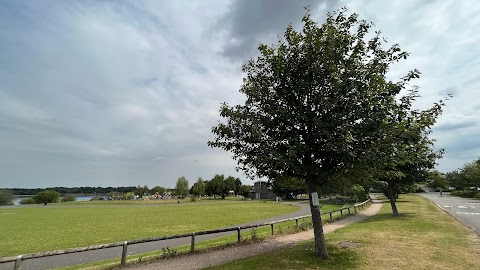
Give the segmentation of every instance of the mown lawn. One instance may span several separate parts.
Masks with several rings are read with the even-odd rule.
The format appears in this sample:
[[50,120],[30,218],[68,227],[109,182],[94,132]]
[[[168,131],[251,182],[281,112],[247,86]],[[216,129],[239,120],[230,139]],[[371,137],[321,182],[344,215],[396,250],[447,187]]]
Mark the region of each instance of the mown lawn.
[[26,207],[0,208],[0,257],[50,250],[135,239],[184,233],[230,226],[293,212],[299,210],[298,206],[259,201],[231,202],[224,203],[214,203],[162,205],[114,205],[97,203],[93,204],[66,204]]
[[[424,198],[414,195],[402,195],[397,205],[402,216],[395,218],[391,215],[390,205],[386,201],[379,214],[363,222],[346,227],[326,235],[329,246],[330,260],[322,261],[315,258],[313,241],[308,241],[292,247],[282,249],[278,251],[245,259],[209,269],[478,269],[480,262],[480,239],[472,232]],[[360,244],[354,248],[341,248],[337,244],[342,241],[350,241]]]

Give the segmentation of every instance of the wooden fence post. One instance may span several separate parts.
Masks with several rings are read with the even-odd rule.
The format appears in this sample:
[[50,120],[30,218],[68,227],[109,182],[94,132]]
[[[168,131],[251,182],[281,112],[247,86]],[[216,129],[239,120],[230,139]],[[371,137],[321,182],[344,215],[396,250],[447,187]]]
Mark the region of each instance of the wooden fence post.
[[240,227],[237,227],[237,243],[240,243],[241,239],[241,232]]
[[271,234],[273,237],[274,233],[274,223],[271,223]]
[[22,262],[22,255],[18,255],[16,261],[15,260],[14,270],[19,270]]
[[299,225],[298,218],[296,218],[296,224],[297,230],[299,227]]
[[341,217],[343,217],[343,209],[340,209]]
[[348,209],[348,214],[350,215],[351,214],[350,207]]
[[195,232],[193,232],[191,236],[191,248],[190,252],[194,253],[195,245]]
[[333,220],[332,216],[332,212],[329,212],[330,219],[331,223]]
[[126,266],[127,249],[127,241],[124,241],[122,252],[121,262],[121,266]]

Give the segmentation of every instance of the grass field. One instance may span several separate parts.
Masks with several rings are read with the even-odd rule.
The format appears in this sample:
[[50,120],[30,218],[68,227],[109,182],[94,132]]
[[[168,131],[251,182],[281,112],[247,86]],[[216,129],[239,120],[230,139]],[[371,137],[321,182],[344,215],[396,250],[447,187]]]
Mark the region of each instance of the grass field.
[[298,211],[298,206],[289,205],[270,202],[248,201],[240,202],[228,201],[226,202],[178,204],[172,205],[163,205],[127,204],[95,202],[77,203],[71,204],[67,203],[44,206],[0,208],[0,257],[72,247],[76,247],[134,239],[183,233],[224,227]]
[[[392,217],[390,206],[386,200],[379,214],[363,222],[346,227],[326,235],[331,259],[324,261],[317,260],[314,256],[314,245],[312,240],[298,245],[263,255],[257,256],[216,267],[209,269],[477,269],[480,264],[480,240],[476,235],[425,199],[415,195],[402,195],[398,202],[398,206],[401,216],[397,218]],[[342,241],[350,241],[360,244],[355,248],[341,248],[336,244]]]
[[[236,233],[228,236],[220,237],[213,239],[196,243],[195,248],[196,252],[214,248],[220,248],[237,243],[237,238]],[[300,229],[297,228],[295,220],[275,224],[275,235],[292,233],[300,231],[304,228],[311,229],[311,220],[308,218],[298,220]],[[66,270],[89,269],[115,269],[121,261],[117,258],[108,260],[89,263],[85,264],[59,268],[58,269]],[[271,235],[271,230],[270,226],[265,226],[254,230],[250,229],[242,231],[241,236],[242,241],[252,241],[253,234],[258,240],[270,237]],[[165,255],[162,250],[136,255],[130,256],[126,259],[128,264],[134,264],[139,262],[141,260],[142,262],[156,260]],[[338,209],[350,205],[321,204],[322,213]],[[172,250],[177,254],[188,253],[190,250],[190,245],[173,248]],[[340,214],[336,212],[333,216],[335,219],[340,218]],[[327,221],[330,215],[326,214],[321,217]]]

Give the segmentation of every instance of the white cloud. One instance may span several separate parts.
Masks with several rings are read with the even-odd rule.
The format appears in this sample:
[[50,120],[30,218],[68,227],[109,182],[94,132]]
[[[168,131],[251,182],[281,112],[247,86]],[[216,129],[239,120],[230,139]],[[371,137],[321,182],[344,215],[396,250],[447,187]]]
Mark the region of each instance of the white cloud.
[[[273,16],[278,23],[267,22],[263,25],[244,27],[241,14],[247,14],[253,6],[236,4],[231,1],[179,1],[89,2],[79,1],[57,2],[8,2],[0,7],[0,37],[0,150],[1,186],[53,186],[96,185],[114,186],[143,184],[173,186],[176,179],[183,174],[193,181],[200,175],[206,179],[220,173],[243,176],[234,170],[235,164],[228,153],[210,148],[205,143],[212,138],[209,129],[219,121],[218,110],[221,102],[240,103],[245,99],[238,92],[242,79],[240,64],[224,56],[225,48],[235,38],[245,43],[245,49],[250,50],[260,41],[267,43],[291,20],[299,22],[298,10],[281,9],[285,17]],[[450,170],[474,158],[476,146],[474,139],[479,130],[477,113],[480,103],[475,97],[480,81],[475,77],[479,70],[478,49],[480,21],[478,14],[480,7],[475,1],[430,1],[343,1],[354,11],[375,22],[392,44],[396,42],[413,54],[409,60],[393,69],[390,75],[395,78],[417,66],[424,74],[419,82],[424,98],[417,106],[427,106],[451,90],[456,95],[448,104],[435,132],[439,147],[447,148],[447,155],[440,163],[440,169]],[[336,5],[313,1],[329,9]],[[227,22],[225,15],[231,14],[235,22]],[[237,32],[228,34],[235,23]],[[458,133],[467,138],[458,141]],[[267,7],[260,11],[266,13],[272,10]],[[314,12],[325,12],[324,8]]]

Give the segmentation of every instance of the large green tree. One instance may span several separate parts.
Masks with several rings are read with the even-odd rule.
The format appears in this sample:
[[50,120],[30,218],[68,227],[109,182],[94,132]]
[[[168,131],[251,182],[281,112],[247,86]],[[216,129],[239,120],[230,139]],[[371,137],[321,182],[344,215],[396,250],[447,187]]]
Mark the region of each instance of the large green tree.
[[279,38],[278,43],[271,46],[259,45],[260,55],[243,66],[245,76],[240,90],[246,97],[245,104],[230,106],[226,103],[221,106],[220,115],[226,119],[211,130],[217,137],[208,144],[232,152],[241,170],[253,177],[257,175],[275,179],[282,176],[296,177],[303,180],[308,187],[315,239],[316,255],[321,258],[329,258],[323,231],[319,206],[316,199],[318,188],[351,178],[343,177],[368,161],[366,153],[382,139],[382,125],[403,86],[388,80],[385,76],[391,64],[407,57],[407,53],[401,51],[398,45],[383,49],[384,40],[377,31],[367,40],[367,35],[372,25],[364,20],[359,20],[356,14],[347,16],[345,8],[328,14],[325,24],[320,25],[312,20],[308,12],[302,19],[303,31],[296,31],[291,25],[287,27],[283,38]]

